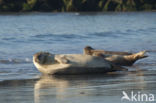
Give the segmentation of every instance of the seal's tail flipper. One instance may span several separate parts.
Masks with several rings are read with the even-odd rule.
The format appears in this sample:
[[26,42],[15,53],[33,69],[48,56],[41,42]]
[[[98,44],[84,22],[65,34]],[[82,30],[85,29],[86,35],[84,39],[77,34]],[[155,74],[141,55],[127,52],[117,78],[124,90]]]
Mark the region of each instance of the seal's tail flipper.
[[145,51],[141,51],[135,54],[134,55],[134,56],[136,60],[148,57],[148,55],[145,55],[147,51],[143,50]]

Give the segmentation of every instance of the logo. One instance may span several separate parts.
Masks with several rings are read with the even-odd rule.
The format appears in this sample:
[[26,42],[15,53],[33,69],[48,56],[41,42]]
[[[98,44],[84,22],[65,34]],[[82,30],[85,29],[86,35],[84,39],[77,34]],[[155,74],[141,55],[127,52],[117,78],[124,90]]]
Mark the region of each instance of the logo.
[[144,102],[142,101],[150,102],[155,101],[154,94],[148,93],[150,94],[142,93],[139,91],[135,93],[136,92],[130,91],[132,92],[128,95],[125,91],[122,91],[123,97],[122,95],[121,101],[137,101]]

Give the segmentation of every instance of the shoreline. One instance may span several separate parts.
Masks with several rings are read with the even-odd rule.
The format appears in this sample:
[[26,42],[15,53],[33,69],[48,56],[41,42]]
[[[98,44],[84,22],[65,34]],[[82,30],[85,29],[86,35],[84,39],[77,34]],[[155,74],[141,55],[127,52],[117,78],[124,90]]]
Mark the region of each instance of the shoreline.
[[40,14],[38,13],[47,14],[48,13],[49,15],[49,13],[54,14],[58,14],[61,13],[59,14],[70,13],[68,14],[72,13],[85,14],[94,14],[92,13],[96,14],[100,14],[101,12],[101,14],[110,13],[146,13],[150,12],[148,13],[152,12],[156,12],[156,10],[152,10],[148,11],[106,11],[92,12],[48,12],[36,11],[22,12],[24,11],[20,12],[0,12],[0,15],[14,14]]

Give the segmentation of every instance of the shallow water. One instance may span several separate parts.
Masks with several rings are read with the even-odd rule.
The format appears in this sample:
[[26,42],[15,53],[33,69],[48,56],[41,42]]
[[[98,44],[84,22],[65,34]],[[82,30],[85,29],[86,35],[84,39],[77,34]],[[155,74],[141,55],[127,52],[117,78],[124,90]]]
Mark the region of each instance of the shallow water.
[[[156,12],[132,12],[128,13],[37,13],[15,14],[0,14],[0,101],[6,102],[23,103],[30,103],[34,102],[39,103],[46,103],[50,102],[63,103],[61,102],[70,103],[101,103],[105,102],[114,103],[121,103],[122,91],[129,93],[132,91],[136,92],[140,91],[143,93],[152,93],[156,95],[156,87],[155,83],[156,77],[156,33]],[[110,75],[103,75],[77,76],[53,77],[45,77],[40,74],[34,66],[32,62],[32,55],[39,51],[48,51],[56,54],[63,53],[82,53],[82,50],[87,44],[97,49],[137,52],[143,50],[147,50],[149,57],[138,61],[131,67],[127,67],[129,72],[114,73]]]

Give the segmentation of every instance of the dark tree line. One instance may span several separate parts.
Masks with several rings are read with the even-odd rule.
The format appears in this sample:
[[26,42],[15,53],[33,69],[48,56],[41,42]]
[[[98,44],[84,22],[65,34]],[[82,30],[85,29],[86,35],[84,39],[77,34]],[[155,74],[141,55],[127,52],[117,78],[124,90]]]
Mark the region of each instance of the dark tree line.
[[79,12],[88,11],[143,11],[156,10],[156,0],[0,0],[0,11],[3,12],[13,12],[30,11],[37,11],[58,12],[75,11],[81,11]]

